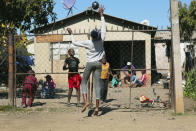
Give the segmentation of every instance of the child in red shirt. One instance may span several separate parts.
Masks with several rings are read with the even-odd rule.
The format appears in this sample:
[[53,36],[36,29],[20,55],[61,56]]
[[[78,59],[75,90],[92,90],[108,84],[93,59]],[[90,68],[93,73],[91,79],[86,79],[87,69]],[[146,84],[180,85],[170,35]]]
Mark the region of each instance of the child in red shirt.
[[[32,70],[28,71],[29,75],[26,76],[24,81],[22,95],[22,105],[24,108],[28,106],[31,107],[35,96],[35,93],[37,89],[38,85],[37,78],[36,78],[34,73],[36,73]],[[30,96],[28,103],[27,105],[26,102],[26,97],[28,93]]]

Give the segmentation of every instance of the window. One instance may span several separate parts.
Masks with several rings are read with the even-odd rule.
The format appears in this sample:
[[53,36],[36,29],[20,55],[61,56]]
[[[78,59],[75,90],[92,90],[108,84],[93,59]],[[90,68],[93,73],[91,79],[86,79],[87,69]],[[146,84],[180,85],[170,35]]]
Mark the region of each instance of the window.
[[51,43],[51,60],[53,56],[53,60],[65,60],[66,57],[68,57],[68,50],[71,48],[73,48],[75,52],[75,57],[78,57],[78,47],[74,46],[71,44],[69,43],[71,42],[60,42],[56,43]]

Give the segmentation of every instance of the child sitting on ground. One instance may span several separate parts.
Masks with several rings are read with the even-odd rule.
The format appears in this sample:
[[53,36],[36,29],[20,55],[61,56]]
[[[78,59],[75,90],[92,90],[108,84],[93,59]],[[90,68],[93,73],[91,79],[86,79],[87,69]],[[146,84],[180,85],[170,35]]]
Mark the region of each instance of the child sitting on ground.
[[141,78],[139,80],[142,84],[142,86],[145,85],[146,79],[146,71],[144,70],[141,71],[142,74]]
[[54,98],[56,85],[53,80],[51,76],[49,75],[48,75],[44,78],[46,78],[46,81],[44,83],[44,87],[48,86],[47,92],[48,94],[48,98]]
[[117,73],[113,75],[112,84],[111,88],[117,87],[121,87],[122,83],[121,82],[120,76],[120,72],[117,72]]
[[137,75],[135,75],[130,71],[128,71],[128,75],[129,73],[130,78],[127,83],[132,85],[130,86],[133,87],[140,87],[144,84],[142,83],[141,82],[136,76]]
[[47,89],[44,84],[44,81],[42,79],[38,82],[39,86],[41,86],[42,89],[41,94],[41,98],[46,98],[47,94]]

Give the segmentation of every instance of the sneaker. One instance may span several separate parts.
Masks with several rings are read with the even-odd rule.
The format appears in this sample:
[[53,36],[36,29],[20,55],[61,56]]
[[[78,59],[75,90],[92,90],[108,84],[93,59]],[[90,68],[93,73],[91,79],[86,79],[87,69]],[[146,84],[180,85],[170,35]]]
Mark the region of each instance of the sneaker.
[[68,108],[69,107],[71,106],[71,103],[68,103],[66,104]]
[[78,107],[82,107],[82,104],[81,103],[77,103],[76,106]]
[[28,106],[24,104],[23,103],[22,108],[26,108]]

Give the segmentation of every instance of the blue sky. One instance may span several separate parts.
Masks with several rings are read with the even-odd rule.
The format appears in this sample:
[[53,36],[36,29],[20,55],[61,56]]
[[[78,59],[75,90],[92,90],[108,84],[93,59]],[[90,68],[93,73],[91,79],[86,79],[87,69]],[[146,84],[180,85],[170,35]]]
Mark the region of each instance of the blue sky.
[[[169,17],[169,5],[170,0],[96,0],[99,4],[103,4],[105,8],[105,13],[111,15],[125,19],[136,22],[140,23],[141,21],[146,19],[150,21],[150,25],[153,26],[159,27],[159,29],[163,28],[164,30],[168,26],[170,26]],[[85,10],[92,4],[95,0],[76,0],[75,7],[78,9],[73,9],[73,14],[76,14]],[[57,14],[57,20],[60,20],[66,18],[67,16],[68,11],[64,9],[62,4],[62,0],[54,0],[56,3],[54,10]],[[192,0],[181,0],[183,4],[184,3],[185,3],[189,5]]]

